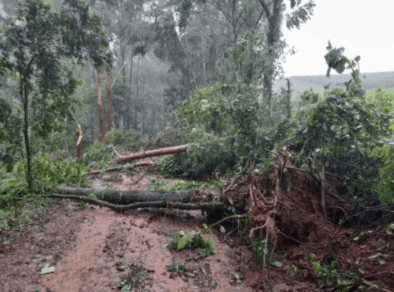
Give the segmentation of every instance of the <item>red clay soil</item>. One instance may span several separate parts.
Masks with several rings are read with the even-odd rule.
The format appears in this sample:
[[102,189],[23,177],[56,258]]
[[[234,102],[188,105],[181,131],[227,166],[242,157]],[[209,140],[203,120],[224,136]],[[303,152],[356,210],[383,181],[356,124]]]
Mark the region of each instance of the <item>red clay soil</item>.
[[[268,176],[251,175],[228,194],[235,201],[249,196],[252,203],[252,214],[255,219],[250,235],[258,238],[266,234],[259,231],[269,229],[269,237],[279,253],[275,257],[284,266],[264,269],[252,257],[251,247],[234,238],[217,237],[218,230],[202,236],[207,237],[212,236],[216,242],[215,255],[202,259],[195,250],[188,249],[179,251],[170,250],[167,246],[171,239],[170,235],[181,230],[188,233],[201,227],[201,219],[187,219],[187,216],[173,219],[152,212],[130,211],[120,214],[109,209],[87,204],[82,211],[79,203],[65,200],[45,208],[45,212],[30,223],[39,227],[37,231],[19,232],[9,230],[1,236],[11,244],[0,246],[0,291],[8,292],[27,291],[55,292],[100,291],[120,291],[118,284],[120,279],[130,279],[139,285],[131,291],[276,291],[322,291],[315,288],[318,279],[312,270],[312,266],[301,251],[314,254],[316,259],[323,259],[322,264],[334,259],[338,262],[341,272],[348,274],[351,269],[362,269],[365,273],[365,279],[376,284],[384,284],[386,291],[394,291],[394,239],[385,234],[383,229],[371,233],[358,242],[350,242],[348,237],[352,230],[340,229],[324,218],[319,211],[319,206],[308,190],[303,191],[294,178],[301,174],[291,169],[293,187],[291,192],[281,192],[265,197],[257,189],[272,189],[272,182],[277,179],[278,173],[273,172]],[[121,172],[123,182],[110,182],[115,189],[121,190],[153,188],[146,176],[136,184],[132,184],[138,177],[131,178]],[[180,272],[168,271],[167,266],[172,263],[185,264],[186,272],[192,273],[186,283]],[[289,261],[300,267],[300,273],[292,278],[287,265]],[[55,268],[54,272],[46,274],[39,273],[46,264]],[[104,188],[103,182],[96,179],[92,183],[92,187],[97,189]],[[174,181],[155,174],[151,175],[164,180],[170,185]],[[235,277],[238,272],[241,278],[238,284]],[[191,213],[198,218],[200,211]],[[384,254],[385,258],[373,257]]]

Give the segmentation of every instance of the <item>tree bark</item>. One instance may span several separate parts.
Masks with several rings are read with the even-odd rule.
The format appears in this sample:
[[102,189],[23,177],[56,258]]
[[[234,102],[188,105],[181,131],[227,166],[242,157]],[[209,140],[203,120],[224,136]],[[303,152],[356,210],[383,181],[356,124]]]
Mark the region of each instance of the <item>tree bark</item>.
[[61,194],[67,194],[84,197],[85,198],[90,194],[96,195],[99,199],[110,203],[123,205],[135,203],[148,202],[170,202],[168,201],[176,202],[189,203],[193,201],[194,196],[190,190],[174,191],[162,191],[146,190],[130,191],[104,190],[97,190],[89,188],[74,188],[58,186],[54,186],[55,189],[59,190]]
[[[27,89],[29,77],[29,75],[25,75],[23,79],[23,89],[21,89],[21,96],[24,107],[24,120],[25,124],[24,131],[25,144],[26,148],[27,166],[27,179],[29,190],[30,191],[32,191],[33,187],[33,179],[31,175],[31,160],[30,149],[28,132],[29,128],[28,117],[28,94]],[[23,98],[23,92],[25,96]]]
[[110,83],[110,79],[108,66],[107,57],[105,53],[104,55],[104,63],[106,80],[106,84],[107,100],[107,119],[108,131],[111,131],[112,125],[112,119],[111,100],[110,94],[111,92]]
[[139,152],[140,153],[135,153],[128,155],[122,155],[112,161],[120,163],[144,158],[157,156],[168,155],[178,153],[182,153],[187,151],[187,145],[182,145],[184,146],[179,146],[163,148],[155,150]]
[[209,211],[213,212],[225,209],[226,205],[225,203],[219,202],[220,203],[206,202],[197,204],[189,203],[178,202],[164,201],[140,202],[130,204],[126,205],[122,205],[109,203],[105,201],[97,200],[89,198],[83,196],[71,195],[67,195],[52,194],[48,195],[42,195],[42,197],[48,197],[70,199],[74,199],[94,204],[101,206],[108,207],[116,211],[120,212],[132,209],[143,208],[174,208],[188,210],[193,210],[197,209]]
[[97,67],[95,67],[96,80],[98,93],[98,112],[99,122],[100,132],[99,136],[100,142],[104,144],[104,128],[103,113],[103,109],[101,95],[101,87],[99,75]]
[[[183,145],[179,146],[176,146],[147,151],[125,155],[121,155],[117,158],[113,160],[114,162],[121,163],[144,158],[158,156],[169,155],[178,153],[182,153],[187,151],[188,145]],[[205,143],[224,142],[230,140],[234,138],[233,136],[227,136],[229,137],[218,138],[220,139],[210,140]]]
[[273,6],[274,5],[272,13],[271,13],[267,4],[263,0],[259,0],[260,3],[264,11],[269,24],[268,27],[269,27],[267,35],[267,45],[269,48],[268,56],[267,60],[264,64],[266,68],[264,72],[263,82],[264,86],[264,96],[269,106],[269,112],[270,118],[272,115],[272,89],[273,77],[274,69],[275,51],[272,47],[276,44],[280,37],[281,28],[281,24],[283,19],[283,13],[282,6],[283,0],[274,0]]
[[78,124],[79,131],[78,129],[76,136],[77,134],[77,141],[76,145],[77,149],[77,156],[78,158],[82,156],[83,152],[83,148],[82,139],[83,139],[82,132],[80,124]]

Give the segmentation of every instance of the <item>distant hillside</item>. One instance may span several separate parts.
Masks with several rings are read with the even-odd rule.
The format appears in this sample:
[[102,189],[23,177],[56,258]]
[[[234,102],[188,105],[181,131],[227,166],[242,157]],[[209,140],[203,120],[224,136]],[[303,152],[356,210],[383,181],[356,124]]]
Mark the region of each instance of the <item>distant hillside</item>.
[[[289,78],[293,89],[293,96],[297,96],[306,90],[308,90],[312,87],[314,92],[316,92],[322,95],[324,94],[324,89],[323,87],[331,83],[330,89],[338,84],[343,83],[349,81],[351,78],[350,72],[349,74],[335,75],[331,75],[329,79],[325,75],[309,76],[293,76]],[[394,71],[389,72],[365,73],[360,73],[360,77],[362,84],[362,88],[368,91],[381,87],[383,89],[394,88]],[[278,80],[274,82],[274,92],[279,92],[281,87],[287,88],[287,80],[286,79],[282,80]]]

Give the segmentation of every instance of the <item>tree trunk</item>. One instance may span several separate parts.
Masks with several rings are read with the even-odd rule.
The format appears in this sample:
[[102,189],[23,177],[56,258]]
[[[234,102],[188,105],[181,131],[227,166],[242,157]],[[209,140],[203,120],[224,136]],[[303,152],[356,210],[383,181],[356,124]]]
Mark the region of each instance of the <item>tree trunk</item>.
[[211,35],[212,42],[211,45],[208,50],[208,61],[206,65],[206,72],[207,78],[216,74],[216,67],[215,69],[217,59],[216,44],[216,36]]
[[[61,194],[68,194],[85,197],[89,194],[93,194],[99,198],[99,199],[110,203],[122,205],[137,203],[148,202],[162,202],[166,203],[175,202],[181,202],[185,203],[192,202],[194,196],[190,190],[182,191],[156,191],[148,190],[130,191],[104,190],[97,190],[89,188],[74,188],[58,186],[53,187],[61,192]],[[217,190],[213,190],[212,192],[217,193]],[[208,193],[211,190],[207,190]]]
[[131,154],[127,155],[122,155],[113,160],[115,162],[119,163],[123,162],[127,162],[138,159],[157,156],[168,155],[178,153],[182,153],[187,151],[188,145],[183,145],[181,146],[177,146],[164,148],[136,153]]
[[137,67],[137,87],[136,100],[138,100],[139,96],[139,85],[140,87],[139,80],[139,76],[140,60],[140,55],[138,56]]
[[79,129],[76,134],[77,138],[77,144],[76,142],[77,152],[77,158],[80,158],[82,156],[83,152],[83,145],[82,141],[83,137],[81,127],[79,123],[78,126]]
[[268,22],[267,45],[269,49],[267,57],[267,61],[264,63],[265,67],[263,80],[264,88],[264,94],[269,107],[269,116],[272,117],[272,88],[274,69],[275,51],[272,47],[276,44],[280,37],[282,20],[283,20],[283,13],[282,6],[283,0],[275,0],[273,5],[272,12],[269,9],[267,5],[263,0],[259,0],[260,3],[265,13]]
[[104,144],[104,128],[103,113],[103,109],[101,95],[101,87],[99,75],[97,67],[95,67],[96,80],[98,93],[98,112],[99,122],[100,132],[99,136],[100,142]]
[[[211,202],[191,203],[177,202],[169,201],[165,199],[162,201],[158,201],[138,202],[126,205],[122,204],[113,204],[106,201],[93,199],[84,196],[72,195],[67,195],[51,194],[49,195],[42,195],[42,197],[47,197],[69,199],[73,199],[94,204],[105,207],[107,207],[119,212],[123,212],[127,210],[142,208],[169,208],[173,209],[194,210],[198,209],[202,210],[207,211],[208,218],[208,222],[211,222],[209,218],[211,213],[213,217],[219,212],[226,209],[227,204],[222,202]],[[168,216],[171,214],[171,210],[166,210],[165,214]],[[216,219],[215,217],[212,218]]]
[[[26,75],[23,79],[23,88],[21,91],[21,96],[24,107],[24,125],[25,123],[24,132],[25,144],[26,148],[27,166],[27,180],[30,193],[31,192],[33,188],[33,179],[31,173],[31,158],[29,140],[28,132],[29,128],[28,117],[28,94],[27,89],[29,77],[29,75]],[[25,96],[23,97],[23,92]]]
[[133,69],[133,51],[131,48],[131,55],[130,70],[130,76],[129,83],[131,87],[132,85],[132,75],[133,71],[132,73]]
[[[126,155],[121,155],[112,161],[119,163],[121,163],[144,158],[158,156],[167,155],[186,152],[188,147],[188,145],[182,145],[180,146],[175,146],[171,147],[163,148],[147,151],[143,151],[138,153],[134,153]],[[231,140],[235,137],[231,136],[227,136],[229,137],[225,137],[213,140],[206,141],[205,143],[223,142]]]
[[125,57],[126,45],[122,44],[120,46],[121,52],[122,64],[123,68],[122,66],[123,83],[127,82],[126,81],[126,69],[124,65],[125,65]]
[[111,100],[110,95],[111,91],[110,86],[110,79],[108,65],[107,61],[107,57],[108,56],[104,55],[104,63],[106,80],[106,84],[107,100],[107,121],[108,131],[111,131],[112,125],[112,119]]

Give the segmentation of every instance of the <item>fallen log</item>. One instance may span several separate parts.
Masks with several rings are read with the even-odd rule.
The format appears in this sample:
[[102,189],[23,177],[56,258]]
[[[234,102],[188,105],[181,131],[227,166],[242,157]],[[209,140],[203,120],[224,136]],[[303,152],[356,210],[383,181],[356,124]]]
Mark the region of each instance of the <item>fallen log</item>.
[[221,202],[213,203],[215,202],[208,202],[196,204],[190,203],[163,201],[141,202],[125,205],[118,205],[106,202],[106,201],[97,200],[83,196],[71,195],[67,195],[51,194],[49,195],[42,195],[42,197],[47,197],[78,200],[94,204],[101,206],[108,207],[114,210],[119,212],[132,209],[143,208],[174,208],[186,210],[195,210],[199,209],[213,212],[211,211],[221,210],[225,207],[225,203]]
[[[138,152],[139,153],[134,153],[126,155],[121,155],[112,161],[119,163],[121,163],[144,158],[157,156],[172,155],[170,154],[182,153],[187,151],[189,145],[184,145],[180,146],[176,146],[158,149],[154,150]],[[224,142],[230,140],[234,138],[233,136],[228,136],[230,137],[225,137],[213,140],[210,140],[205,143],[221,142]]]
[[112,161],[119,163],[126,162],[134,160],[139,159],[150,157],[167,155],[171,154],[182,153],[187,151],[187,145],[182,145],[184,146],[179,146],[163,148],[159,149],[130,154],[131,155],[122,155]]
[[146,190],[130,191],[104,190],[97,190],[89,188],[74,188],[58,186],[53,187],[61,192],[61,194],[66,194],[84,197],[85,199],[90,194],[96,195],[99,199],[113,204],[124,205],[135,203],[148,202],[162,202],[167,201],[188,203],[192,201],[193,198],[195,202],[195,197],[188,191],[164,191]]

